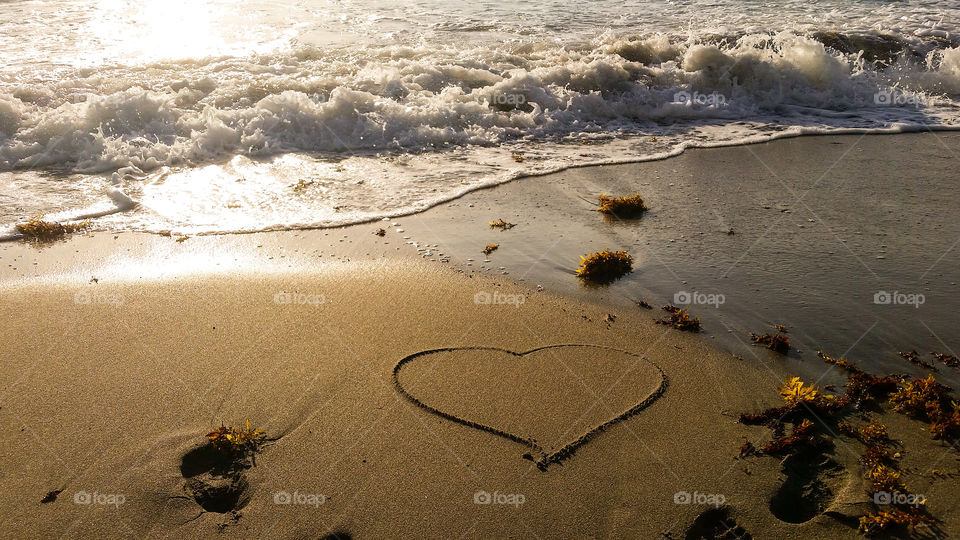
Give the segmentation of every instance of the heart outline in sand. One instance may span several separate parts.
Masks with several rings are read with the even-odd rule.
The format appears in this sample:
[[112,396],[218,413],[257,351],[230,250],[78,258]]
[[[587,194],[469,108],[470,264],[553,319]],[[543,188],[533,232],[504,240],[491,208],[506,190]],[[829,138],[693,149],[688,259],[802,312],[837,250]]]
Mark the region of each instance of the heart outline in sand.
[[[421,351],[402,358],[393,368],[393,379],[395,387],[402,396],[415,405],[439,417],[518,443],[531,449],[522,457],[533,462],[542,471],[546,471],[550,464],[557,464],[570,457],[582,446],[610,427],[635,415],[649,406],[662,396],[668,387],[668,378],[660,366],[644,357],[627,351],[606,346],[589,344],[559,344],[540,347],[521,352],[517,352],[502,348],[477,346],[459,347],[448,347]],[[529,437],[523,437],[498,428],[456,416],[433,407],[413,395],[404,388],[399,378],[400,373],[405,366],[424,356],[438,353],[464,351],[488,351],[507,354],[520,358],[540,351],[573,347],[585,347],[616,352],[633,357],[653,367],[661,375],[658,387],[634,405],[617,415],[601,423],[555,451],[548,453],[536,441]]]

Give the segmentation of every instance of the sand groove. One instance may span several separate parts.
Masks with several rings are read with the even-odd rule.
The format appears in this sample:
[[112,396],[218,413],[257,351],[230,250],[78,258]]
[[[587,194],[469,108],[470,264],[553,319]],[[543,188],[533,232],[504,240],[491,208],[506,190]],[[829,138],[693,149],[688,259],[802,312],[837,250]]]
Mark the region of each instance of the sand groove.
[[[668,385],[668,378],[660,367],[646,358],[626,351],[598,345],[570,344],[560,344],[536,348],[521,353],[494,347],[458,347],[442,348],[423,351],[410,355],[400,360],[393,369],[393,379],[397,391],[413,404],[435,415],[525,446],[529,451],[523,454],[523,458],[534,462],[541,471],[546,471],[550,465],[559,463],[569,458],[581,447],[591,441],[608,428],[637,414],[652,404],[665,392]],[[659,379],[654,389],[628,408],[620,413],[594,426],[574,439],[555,450],[549,451],[533,437],[520,435],[484,422],[469,419],[463,415],[443,410],[426,402],[424,398],[418,398],[406,389],[400,379],[400,373],[408,365],[427,356],[442,353],[457,353],[467,351],[506,354],[519,359],[537,352],[576,347],[587,348],[627,355],[634,358],[636,364],[651,368]]]

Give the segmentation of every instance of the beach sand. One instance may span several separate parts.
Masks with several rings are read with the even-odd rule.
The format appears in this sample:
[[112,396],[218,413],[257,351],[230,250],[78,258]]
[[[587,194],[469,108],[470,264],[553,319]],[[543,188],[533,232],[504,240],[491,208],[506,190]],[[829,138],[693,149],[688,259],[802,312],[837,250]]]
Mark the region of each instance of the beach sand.
[[[821,385],[844,381],[807,351],[786,358],[756,347],[738,358],[726,344],[720,318],[705,318],[705,333],[686,333],[652,322],[662,312],[638,308],[632,300],[666,303],[676,284],[660,266],[687,269],[703,264],[696,247],[735,261],[782,212],[730,215],[711,221],[709,210],[748,202],[674,169],[700,160],[699,175],[736,168],[742,176],[757,171],[743,153],[807,155],[784,167],[795,169],[826,159],[835,139],[852,146],[855,137],[799,139],[736,149],[695,151],[665,162],[567,171],[552,192],[536,177],[477,193],[422,214],[342,229],[175,239],[152,235],[92,233],[37,249],[20,243],[0,246],[3,370],[0,374],[0,421],[6,434],[0,449],[0,530],[9,537],[209,536],[220,532],[245,537],[413,537],[854,538],[858,517],[871,507],[858,461],[863,445],[842,435],[816,465],[765,456],[735,460],[744,441],[759,446],[772,438],[768,428],[738,424],[737,415],[782,404],[777,390],[788,376],[817,372]],[[893,412],[874,413],[901,442],[903,479],[940,521],[932,534],[957,534],[957,451],[930,438],[926,425]],[[212,476],[203,453],[206,433],[223,423],[236,426],[248,419],[269,437],[254,465],[229,482]],[[597,249],[645,245],[633,274],[609,288],[583,287],[572,274],[578,255]],[[615,189],[642,192],[652,213],[618,233],[581,223],[602,220],[582,198]],[[775,309],[795,306],[764,289],[749,304],[718,313],[768,332]],[[773,280],[793,249],[804,257],[828,232],[786,249],[750,249],[746,259]],[[953,228],[922,237],[906,219],[892,219],[883,230],[889,246],[952,243]],[[919,136],[862,138],[871,151],[889,144],[927,148]],[[948,253],[930,281],[947,295],[956,264]],[[692,244],[669,258],[656,242],[666,234]],[[885,260],[891,274],[908,274],[911,251]],[[791,336],[819,335],[802,324],[817,317],[811,314],[790,319]],[[491,231],[485,222],[499,217],[519,224],[508,232]],[[840,349],[856,345],[843,328],[829,335]],[[494,240],[502,245],[485,264],[478,248]],[[937,161],[914,173],[934,183]],[[950,211],[948,200],[929,210],[928,220]],[[732,291],[753,280],[731,272]],[[830,192],[848,204],[855,196],[837,188]],[[806,286],[803,267],[788,285]],[[901,310],[885,317],[916,324]],[[873,309],[862,305],[848,308],[857,317]],[[929,314],[948,313],[931,299]],[[806,300],[823,310],[831,302]],[[836,218],[848,228],[863,223]],[[686,192],[667,197],[681,183]]]

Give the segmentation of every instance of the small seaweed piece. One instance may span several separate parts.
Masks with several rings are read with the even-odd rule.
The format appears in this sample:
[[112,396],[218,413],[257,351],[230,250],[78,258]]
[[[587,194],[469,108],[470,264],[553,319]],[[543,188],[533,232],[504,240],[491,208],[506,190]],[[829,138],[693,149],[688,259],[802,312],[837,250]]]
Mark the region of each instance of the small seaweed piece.
[[935,380],[934,376],[930,374],[925,379],[915,378],[897,391],[890,399],[891,403],[896,411],[926,420],[929,412],[934,409],[938,409],[947,398],[949,394],[949,389]]
[[636,302],[639,307],[646,309],[653,309],[651,305],[649,303],[644,300],[640,300]]
[[15,226],[15,230],[26,238],[35,241],[50,241],[81,230],[88,228],[90,225],[89,219],[78,223],[65,223],[45,221],[37,217],[28,219],[25,223],[20,223]]
[[702,327],[699,317],[693,318],[691,314],[686,310],[672,305],[667,305],[662,307],[663,310],[668,312],[668,316],[655,320],[657,324],[672,326],[682,331],[686,331],[699,332]]
[[768,333],[760,335],[756,334],[751,334],[750,337],[755,344],[763,344],[770,350],[786,355],[790,348],[790,341],[788,336],[779,333],[774,335]]
[[807,385],[798,377],[793,377],[787,381],[785,385],[780,388],[780,393],[784,400],[788,405],[807,404],[815,405],[828,404],[836,399],[833,395],[821,393],[813,384]]
[[836,425],[840,432],[852,437],[856,438],[862,442],[869,448],[882,448],[892,444],[892,440],[890,439],[885,425],[877,422],[872,422],[859,426],[854,426],[845,422],[841,422]]
[[755,445],[748,441],[745,441],[741,446],[739,454],[737,459],[742,459],[756,454],[757,452]]
[[871,422],[859,428],[859,436],[860,440],[869,447],[882,446],[886,446],[892,442],[890,438],[886,427],[883,423]]
[[807,419],[803,419],[800,423],[795,425],[790,435],[778,437],[764,445],[760,450],[765,454],[776,455],[792,451],[801,445],[805,445],[817,446],[820,442],[815,437],[812,431],[814,423]]
[[880,464],[868,471],[867,478],[870,482],[872,493],[884,492],[893,493],[905,493],[906,489],[900,478],[901,473],[886,465]]
[[207,434],[208,439],[214,448],[227,455],[246,455],[255,453],[259,448],[265,438],[265,436],[261,430],[251,428],[251,424],[248,418],[244,428],[233,426],[228,427],[222,424],[219,428]]
[[295,184],[291,185],[292,190],[297,193],[303,192],[308,188],[312,186],[316,183],[316,180],[309,180],[301,179]]
[[787,333],[787,327],[783,324],[776,324],[775,327],[778,332],[783,333]]
[[921,359],[918,352],[915,350],[905,352],[903,351],[898,353],[899,356],[908,361],[923,368],[928,369],[934,371],[938,371],[936,367],[931,363]]
[[503,219],[499,219],[489,223],[490,228],[494,228],[502,230],[507,230],[514,227],[517,224],[507,222]]
[[61,489],[51,490],[41,499],[40,504],[48,504],[56,501],[58,495],[65,490]]
[[931,422],[930,429],[934,439],[942,440],[940,439],[952,440],[960,438],[960,406],[955,402],[951,402],[952,409],[948,412],[943,411],[941,406],[928,408],[928,415]]
[[597,210],[602,213],[621,218],[631,218],[640,217],[648,209],[639,193],[631,196],[611,197],[605,194],[598,195],[599,206]]
[[960,406],[950,399],[950,389],[936,381],[931,373],[924,379],[915,378],[897,391],[890,399],[895,410],[913,417],[930,422],[930,430],[934,439],[955,439],[960,438]]
[[605,250],[581,257],[580,265],[576,272],[578,276],[585,279],[602,283],[611,282],[632,271],[633,258],[624,250],[616,251]]
[[486,254],[487,255],[491,254],[492,252],[498,249],[499,245],[499,244],[494,243],[492,244],[488,244],[483,248],[482,253]]
[[816,355],[824,361],[824,362],[841,368],[851,373],[862,373],[862,370],[852,362],[844,358],[833,358],[826,354],[823,350],[819,350]]
[[867,469],[872,470],[876,469],[880,465],[892,465],[896,462],[894,457],[887,448],[880,446],[869,446],[859,460]]
[[381,228],[377,228],[379,229],[375,230],[373,234],[374,234],[377,236],[381,237],[385,236],[386,232],[385,229]]
[[874,536],[886,531],[891,528],[902,527],[907,527],[912,530],[921,524],[933,524],[934,520],[916,509],[906,510],[894,508],[889,510],[880,510],[874,513],[867,514],[859,519],[859,526],[858,531],[869,537]]
[[931,353],[935,358],[946,366],[955,368],[960,367],[960,359],[953,355],[944,353]]
[[866,400],[877,399],[885,399],[891,394],[897,391],[899,387],[900,381],[893,377],[887,376],[879,377],[871,375],[865,372],[854,372],[849,375],[845,391],[850,398],[858,403]]
[[521,163],[525,161],[525,154],[521,152],[513,152],[512,151],[511,156],[514,161],[518,163]]
[[795,410],[795,407],[791,405],[769,408],[759,413],[754,414],[750,413],[744,413],[739,416],[738,422],[747,425],[764,425],[773,426],[780,422],[780,420]]

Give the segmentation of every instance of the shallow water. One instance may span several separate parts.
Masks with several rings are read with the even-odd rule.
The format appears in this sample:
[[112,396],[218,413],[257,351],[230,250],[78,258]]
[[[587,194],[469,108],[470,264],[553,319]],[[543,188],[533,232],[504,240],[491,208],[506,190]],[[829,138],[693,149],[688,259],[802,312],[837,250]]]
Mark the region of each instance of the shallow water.
[[589,11],[558,1],[477,3],[422,1],[407,3],[340,1],[235,2],[215,1],[124,3],[62,0],[0,2],[0,225],[42,213],[54,219],[93,217],[97,227],[119,230],[221,232],[329,226],[416,212],[476,188],[574,165],[631,161],[675,155],[692,146],[726,145],[805,133],[952,129],[957,126],[960,91],[959,2],[827,2],[813,9],[805,2],[591,2]]

